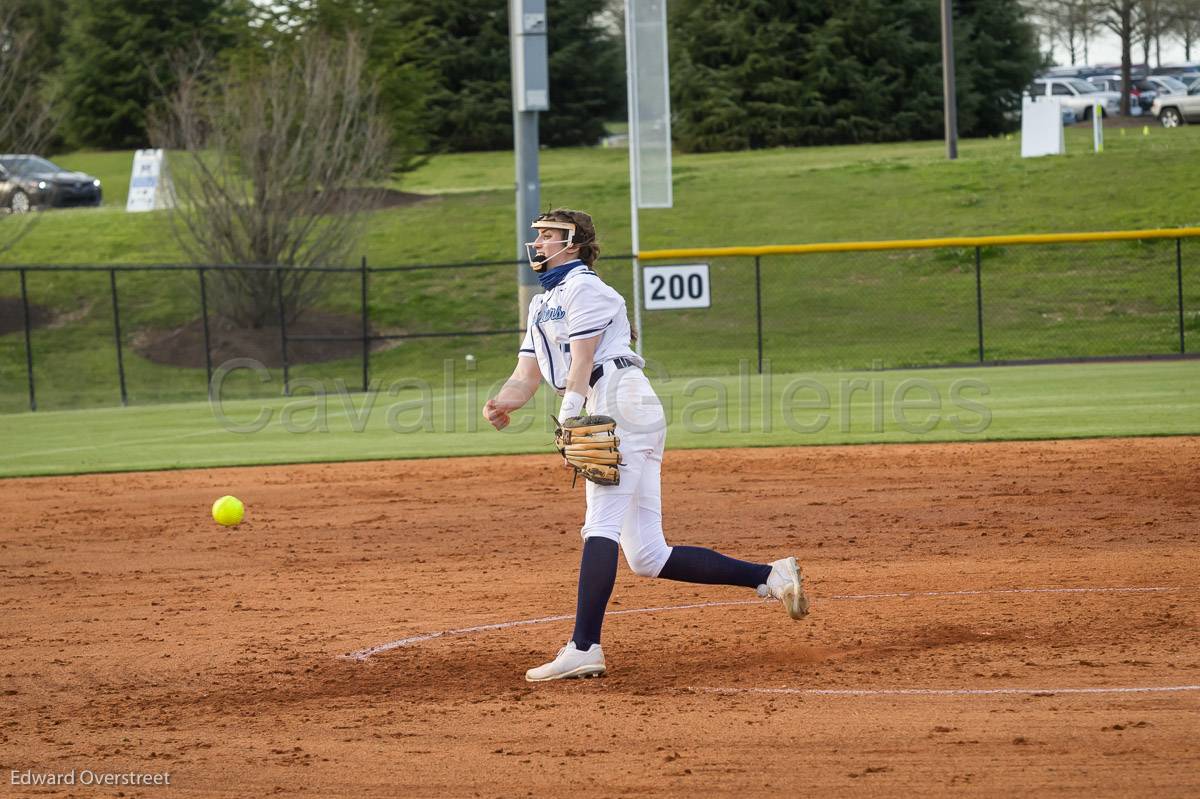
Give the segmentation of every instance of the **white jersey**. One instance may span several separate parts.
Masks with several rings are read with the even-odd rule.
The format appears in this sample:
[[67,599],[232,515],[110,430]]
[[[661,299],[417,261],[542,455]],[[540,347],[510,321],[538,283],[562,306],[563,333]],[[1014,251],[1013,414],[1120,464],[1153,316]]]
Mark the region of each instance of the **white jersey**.
[[565,391],[566,378],[571,362],[570,341],[601,336],[593,359],[596,365],[620,357],[631,359],[640,369],[645,361],[630,348],[631,334],[624,298],[581,261],[575,266],[556,287],[533,297],[528,310],[528,327],[519,353],[521,357],[536,358],[544,379],[559,392]]

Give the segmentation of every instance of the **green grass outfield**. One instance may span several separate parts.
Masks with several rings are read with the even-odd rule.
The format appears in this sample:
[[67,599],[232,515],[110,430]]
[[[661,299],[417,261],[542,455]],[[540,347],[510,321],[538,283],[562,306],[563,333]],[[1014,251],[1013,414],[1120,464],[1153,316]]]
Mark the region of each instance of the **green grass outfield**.
[[[656,384],[670,417],[669,448],[684,448],[1176,435],[1200,433],[1200,361],[1162,361],[930,370],[775,374],[766,382],[757,375],[659,379]],[[0,476],[36,475],[262,464],[549,452],[552,437],[546,425],[550,395],[545,391],[513,420],[515,429],[498,434],[482,421],[478,411],[492,387],[482,382],[447,392],[437,386],[399,385],[394,393],[314,395],[303,391],[291,398],[228,401],[220,406],[223,423],[207,402],[127,408],[0,415]]]
[[[1134,229],[1200,224],[1193,186],[1200,185],[1200,127],[1110,130],[1104,154],[1090,152],[1090,130],[1067,129],[1068,156],[1021,160],[1018,139],[963,140],[960,161],[948,162],[938,141],[677,156],[675,160],[675,208],[642,212],[642,244],[649,247],[816,242],[974,234]],[[780,372],[969,363],[977,359],[973,251],[941,250],[767,258],[762,262],[764,350]],[[992,248],[983,252],[986,357],[991,360],[1161,354],[1179,351],[1174,241]],[[495,152],[440,155],[397,185],[431,199],[372,214],[363,249],[373,265],[513,257],[512,154]],[[30,273],[30,299],[56,316],[56,323],[32,333],[39,409],[58,410],[111,406],[119,402],[107,273]],[[182,259],[165,213],[126,214],[123,210],[131,153],[84,153],[57,157],[65,166],[91,171],[105,181],[105,208],[48,212],[0,263],[155,263]],[[514,266],[371,275],[370,318],[375,330],[392,333],[509,328],[516,323]],[[753,260],[726,258],[712,261],[713,306],[710,310],[646,312],[642,329],[646,355],[688,374],[734,375],[739,359],[756,357]],[[123,353],[132,405],[203,400],[204,370],[159,365],[136,354],[133,344],[150,331],[164,334],[199,317],[196,275],[184,272],[120,274]],[[581,206],[596,214],[605,253],[628,251],[627,153],[622,149],[580,148],[542,151],[543,203]],[[405,375],[437,382],[447,360],[462,364],[468,353],[489,380],[508,373],[516,345],[513,336],[413,340],[372,356],[371,373],[386,382]],[[28,409],[23,335],[0,335],[0,414]],[[1183,242],[1186,349],[1200,350],[1200,239]],[[332,278],[320,310],[358,314],[358,276]],[[352,359],[295,368],[295,375],[352,381],[362,367]],[[599,271],[632,302],[629,264],[603,260]],[[19,294],[18,275],[0,272],[0,298]],[[244,385],[241,393],[270,395],[277,387]]]

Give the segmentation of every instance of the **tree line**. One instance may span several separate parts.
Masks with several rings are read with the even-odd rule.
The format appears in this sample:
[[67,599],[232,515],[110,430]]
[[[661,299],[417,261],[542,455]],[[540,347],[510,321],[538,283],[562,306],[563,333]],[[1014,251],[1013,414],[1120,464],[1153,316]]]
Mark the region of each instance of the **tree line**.
[[1038,0],[1030,5],[1030,11],[1038,26],[1040,35],[1051,51],[1060,48],[1071,65],[1090,63],[1091,42],[1101,33],[1112,32],[1121,42],[1124,53],[1139,47],[1142,65],[1162,67],[1162,51],[1164,42],[1176,41],[1184,46],[1185,61],[1192,61],[1193,50],[1200,41],[1200,0]]
[[[398,0],[274,0],[5,0],[13,11],[0,26],[0,37],[21,36],[26,43],[25,74],[36,80],[38,97],[53,109],[55,146],[60,149],[146,147],[149,115],[174,88],[173,60],[192,49],[210,53],[220,68],[260,60],[266,52],[295,47],[309,36],[359,35],[366,49],[365,75],[379,85],[379,106],[389,125],[397,169],[404,169],[435,152],[502,149],[512,146],[507,0],[458,0],[451,4]],[[942,110],[938,0],[670,0],[669,12],[675,144],[690,151],[940,137]],[[623,119],[626,101],[620,0],[548,0],[551,111],[541,117],[541,140],[549,146],[591,145],[603,136],[605,121]],[[967,136],[996,134],[1008,129],[1020,93],[1041,63],[1034,31],[1019,0],[956,0],[955,13],[960,130]]]

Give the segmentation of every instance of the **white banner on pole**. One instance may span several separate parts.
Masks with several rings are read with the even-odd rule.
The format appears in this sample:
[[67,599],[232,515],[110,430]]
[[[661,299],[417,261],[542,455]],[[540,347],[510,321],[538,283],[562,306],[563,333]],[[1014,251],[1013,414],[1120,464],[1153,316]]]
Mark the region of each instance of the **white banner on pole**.
[[669,80],[666,15],[666,0],[626,0],[627,21],[626,28],[630,41],[626,42],[630,106],[629,113],[629,139],[631,155],[635,160],[634,180],[638,208],[671,208],[673,203],[672,185]]

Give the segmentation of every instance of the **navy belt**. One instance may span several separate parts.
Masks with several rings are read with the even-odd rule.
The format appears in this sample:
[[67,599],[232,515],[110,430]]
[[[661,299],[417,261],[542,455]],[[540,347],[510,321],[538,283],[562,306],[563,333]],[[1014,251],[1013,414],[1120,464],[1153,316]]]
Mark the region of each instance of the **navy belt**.
[[612,364],[615,369],[621,369],[636,366],[638,365],[633,359],[624,357],[618,357],[609,361],[603,362],[595,366],[590,376],[589,387],[594,387],[598,381],[602,378],[605,372],[605,365]]

